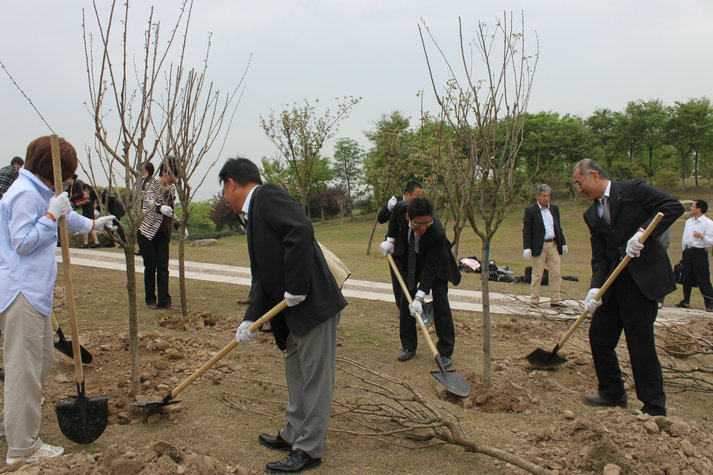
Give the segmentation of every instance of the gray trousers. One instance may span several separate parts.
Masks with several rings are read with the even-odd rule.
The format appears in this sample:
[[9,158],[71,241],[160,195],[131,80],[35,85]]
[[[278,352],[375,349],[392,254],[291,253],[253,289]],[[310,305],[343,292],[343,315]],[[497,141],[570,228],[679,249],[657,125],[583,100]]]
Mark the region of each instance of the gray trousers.
[[50,371],[54,359],[53,332],[50,317],[37,312],[21,293],[0,316],[4,334],[4,350],[3,354],[5,375],[4,390],[3,424],[8,448],[7,457],[22,457],[30,455],[42,446],[39,432],[41,421],[41,392],[42,386]]
[[279,435],[295,449],[300,449],[313,458],[323,458],[326,447],[326,436],[332,408],[336,362],[336,336],[340,315],[338,312],[334,317],[322,323],[303,336],[297,336],[292,333],[288,336],[285,361],[285,372],[289,395],[289,401],[286,411],[286,424]]

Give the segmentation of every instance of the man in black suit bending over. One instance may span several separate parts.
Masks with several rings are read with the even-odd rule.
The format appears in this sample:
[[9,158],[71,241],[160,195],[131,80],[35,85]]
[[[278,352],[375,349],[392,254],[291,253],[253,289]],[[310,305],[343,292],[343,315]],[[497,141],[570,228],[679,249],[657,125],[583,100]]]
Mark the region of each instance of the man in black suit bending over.
[[228,159],[218,175],[223,186],[225,201],[246,223],[247,242],[253,280],[253,298],[236,333],[239,344],[247,344],[258,332],[251,333],[247,327],[284,298],[288,307],[271,320],[271,327],[277,346],[285,352],[285,372],[289,395],[289,403],[286,409],[286,426],[275,436],[259,434],[259,442],[271,449],[289,451],[289,455],[279,461],[266,464],[267,471],[295,473],[319,465],[325,451],[325,438],[332,409],[336,351],[336,335],[340,312],[347,304],[314,237],[313,227],[300,205],[282,188],[273,184],[263,184],[257,166],[248,159]]
[[[666,252],[658,238],[685,210],[679,201],[638,179],[621,182],[609,181],[602,167],[591,159],[584,159],[573,168],[573,180],[579,191],[593,202],[583,215],[590,232],[592,253],[592,277],[589,292],[585,300],[585,308],[593,315],[589,333],[591,349],[598,381],[598,393],[585,395],[585,403],[596,406],[626,406],[627,398],[616,353],[616,348],[623,328],[631,362],[637,398],[643,403],[642,412],[652,415],[666,415],[666,410],[661,368],[656,352],[653,325],[657,315],[657,299],[676,289],[670,263]],[[595,295],[625,254],[633,258],[600,300],[594,300]],[[658,211],[665,215],[643,245],[637,241]]]
[[421,313],[424,296],[433,291],[433,301],[434,324],[438,338],[437,348],[445,367],[451,367],[455,336],[451,311],[448,299],[448,281],[458,286],[461,277],[442,224],[434,214],[433,206],[427,198],[419,197],[411,200],[409,204],[399,203],[393,209],[386,241],[381,244],[381,251],[385,256],[390,252],[393,256],[401,275],[414,302],[410,306],[404,295],[400,302],[400,336],[402,347],[398,360],[405,362],[414,357],[417,347],[417,333],[416,322],[413,316],[416,312]]
[[532,271],[530,300],[532,305],[538,306],[541,283],[545,265],[549,268],[549,284],[551,293],[550,306],[555,308],[564,307],[560,300],[561,275],[560,270],[560,256],[567,253],[566,241],[560,225],[560,216],[558,206],[550,203],[551,189],[547,184],[539,184],[535,190],[537,202],[525,208],[523,223],[523,257],[527,260],[532,259]]

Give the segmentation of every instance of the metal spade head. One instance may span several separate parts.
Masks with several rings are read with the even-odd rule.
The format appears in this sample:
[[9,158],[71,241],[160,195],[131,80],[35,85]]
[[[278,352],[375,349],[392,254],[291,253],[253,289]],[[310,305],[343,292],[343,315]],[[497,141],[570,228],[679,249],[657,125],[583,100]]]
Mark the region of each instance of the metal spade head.
[[547,351],[541,348],[537,348],[526,357],[528,361],[533,367],[540,368],[553,368],[561,365],[567,361],[567,359],[560,356],[554,351]]
[[421,318],[424,324],[427,325],[431,324],[434,320],[433,301],[427,302],[422,305],[423,310],[421,314]]
[[[57,350],[70,358],[73,358],[73,349],[71,341],[60,339],[54,343],[54,346]],[[92,362],[93,358],[92,354],[82,346],[80,346],[80,350],[81,358],[83,364],[89,364]]]
[[62,403],[56,403],[56,412],[59,426],[63,434],[69,439],[77,443],[84,444],[89,444],[98,438],[104,431],[108,422],[108,397],[90,398],[86,398],[81,390],[76,400]]
[[160,401],[148,401],[142,402],[140,401],[132,402],[132,406],[140,408],[147,408],[152,409],[164,407],[170,405],[177,404],[181,402],[181,400],[177,400],[171,399],[171,393],[170,393]]
[[448,391],[457,396],[466,397],[470,394],[470,386],[458,372],[454,370],[446,370],[439,355],[436,355],[435,359],[439,367],[439,371],[433,371],[429,373]]

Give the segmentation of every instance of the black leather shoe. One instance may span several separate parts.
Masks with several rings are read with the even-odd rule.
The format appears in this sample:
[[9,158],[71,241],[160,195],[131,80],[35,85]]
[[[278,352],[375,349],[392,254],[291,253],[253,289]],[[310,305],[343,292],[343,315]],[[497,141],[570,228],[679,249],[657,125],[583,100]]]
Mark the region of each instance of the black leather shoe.
[[296,449],[290,453],[290,454],[279,461],[266,464],[266,468],[268,472],[283,473],[296,473],[319,466],[321,463],[321,458],[313,458],[300,449]]
[[598,394],[587,394],[584,398],[584,402],[589,405],[594,406],[610,406],[614,407],[616,406],[624,408],[628,407],[627,406],[627,398],[625,394],[619,398],[615,399],[606,399],[602,397]]
[[292,446],[280,436],[279,432],[276,436],[272,436],[267,434],[259,434],[259,442],[266,447],[275,450],[288,451],[292,451]]
[[0,381],[4,381],[5,377],[4,369],[0,368]]
[[679,303],[675,305],[675,307],[680,308],[684,308],[688,309],[689,307],[689,303],[684,301],[680,301]]
[[441,360],[445,369],[447,369],[451,367],[453,363],[451,358],[449,357],[441,356]]
[[399,353],[398,358],[398,360],[404,362],[408,361],[414,357],[416,352],[407,348],[405,348]]

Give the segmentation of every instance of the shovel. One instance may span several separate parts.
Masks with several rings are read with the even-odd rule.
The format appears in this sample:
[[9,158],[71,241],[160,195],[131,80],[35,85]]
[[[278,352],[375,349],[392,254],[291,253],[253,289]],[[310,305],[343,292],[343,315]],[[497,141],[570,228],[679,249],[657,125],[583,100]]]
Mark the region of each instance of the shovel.
[[[446,370],[439,354],[422,319],[420,314],[416,313],[415,317],[435,358],[439,370],[430,372],[433,377],[448,391],[455,395],[462,397],[467,397],[470,393],[470,386],[456,370]],[[408,289],[393,259],[392,255],[388,252],[387,258],[401,286],[404,295],[410,304],[413,302]]]
[[[54,347],[60,352],[73,359],[73,350],[71,341],[67,341],[52,311],[51,316],[53,329],[54,329],[58,336],[59,340],[54,343]],[[92,362],[93,358],[90,352],[80,345],[81,359],[83,364],[88,364]]]
[[[556,354],[588,314],[588,311],[585,309],[570,328],[555,346],[551,352],[538,348],[531,353],[526,357],[528,361],[533,367],[546,369],[556,367],[561,365],[568,360]],[[631,259],[627,254],[616,267],[596,294],[594,300],[600,300],[616,278],[624,269]],[[663,213],[659,212],[654,218],[640,237],[638,242],[642,243],[646,240],[663,217]]]
[[[230,352],[238,345],[237,340],[233,339],[225,347],[202,366],[182,382],[162,399],[158,401],[140,402],[133,402],[132,405],[138,407],[156,409],[181,402],[182,401],[173,399],[183,390]],[[251,332],[256,332],[259,328],[285,309],[288,304],[283,300],[271,309],[251,325],[247,328]]]
[[[87,444],[97,439],[104,431],[108,422],[108,397],[90,398],[85,398],[84,380],[81,357],[81,347],[79,340],[78,328],[71,275],[66,218],[62,216],[59,220],[59,228],[66,290],[72,341],[72,351],[78,395],[77,400],[56,404],[56,412],[60,429],[65,436],[76,443]],[[58,135],[51,135],[51,145],[55,187],[55,195],[62,193],[61,167]]]

